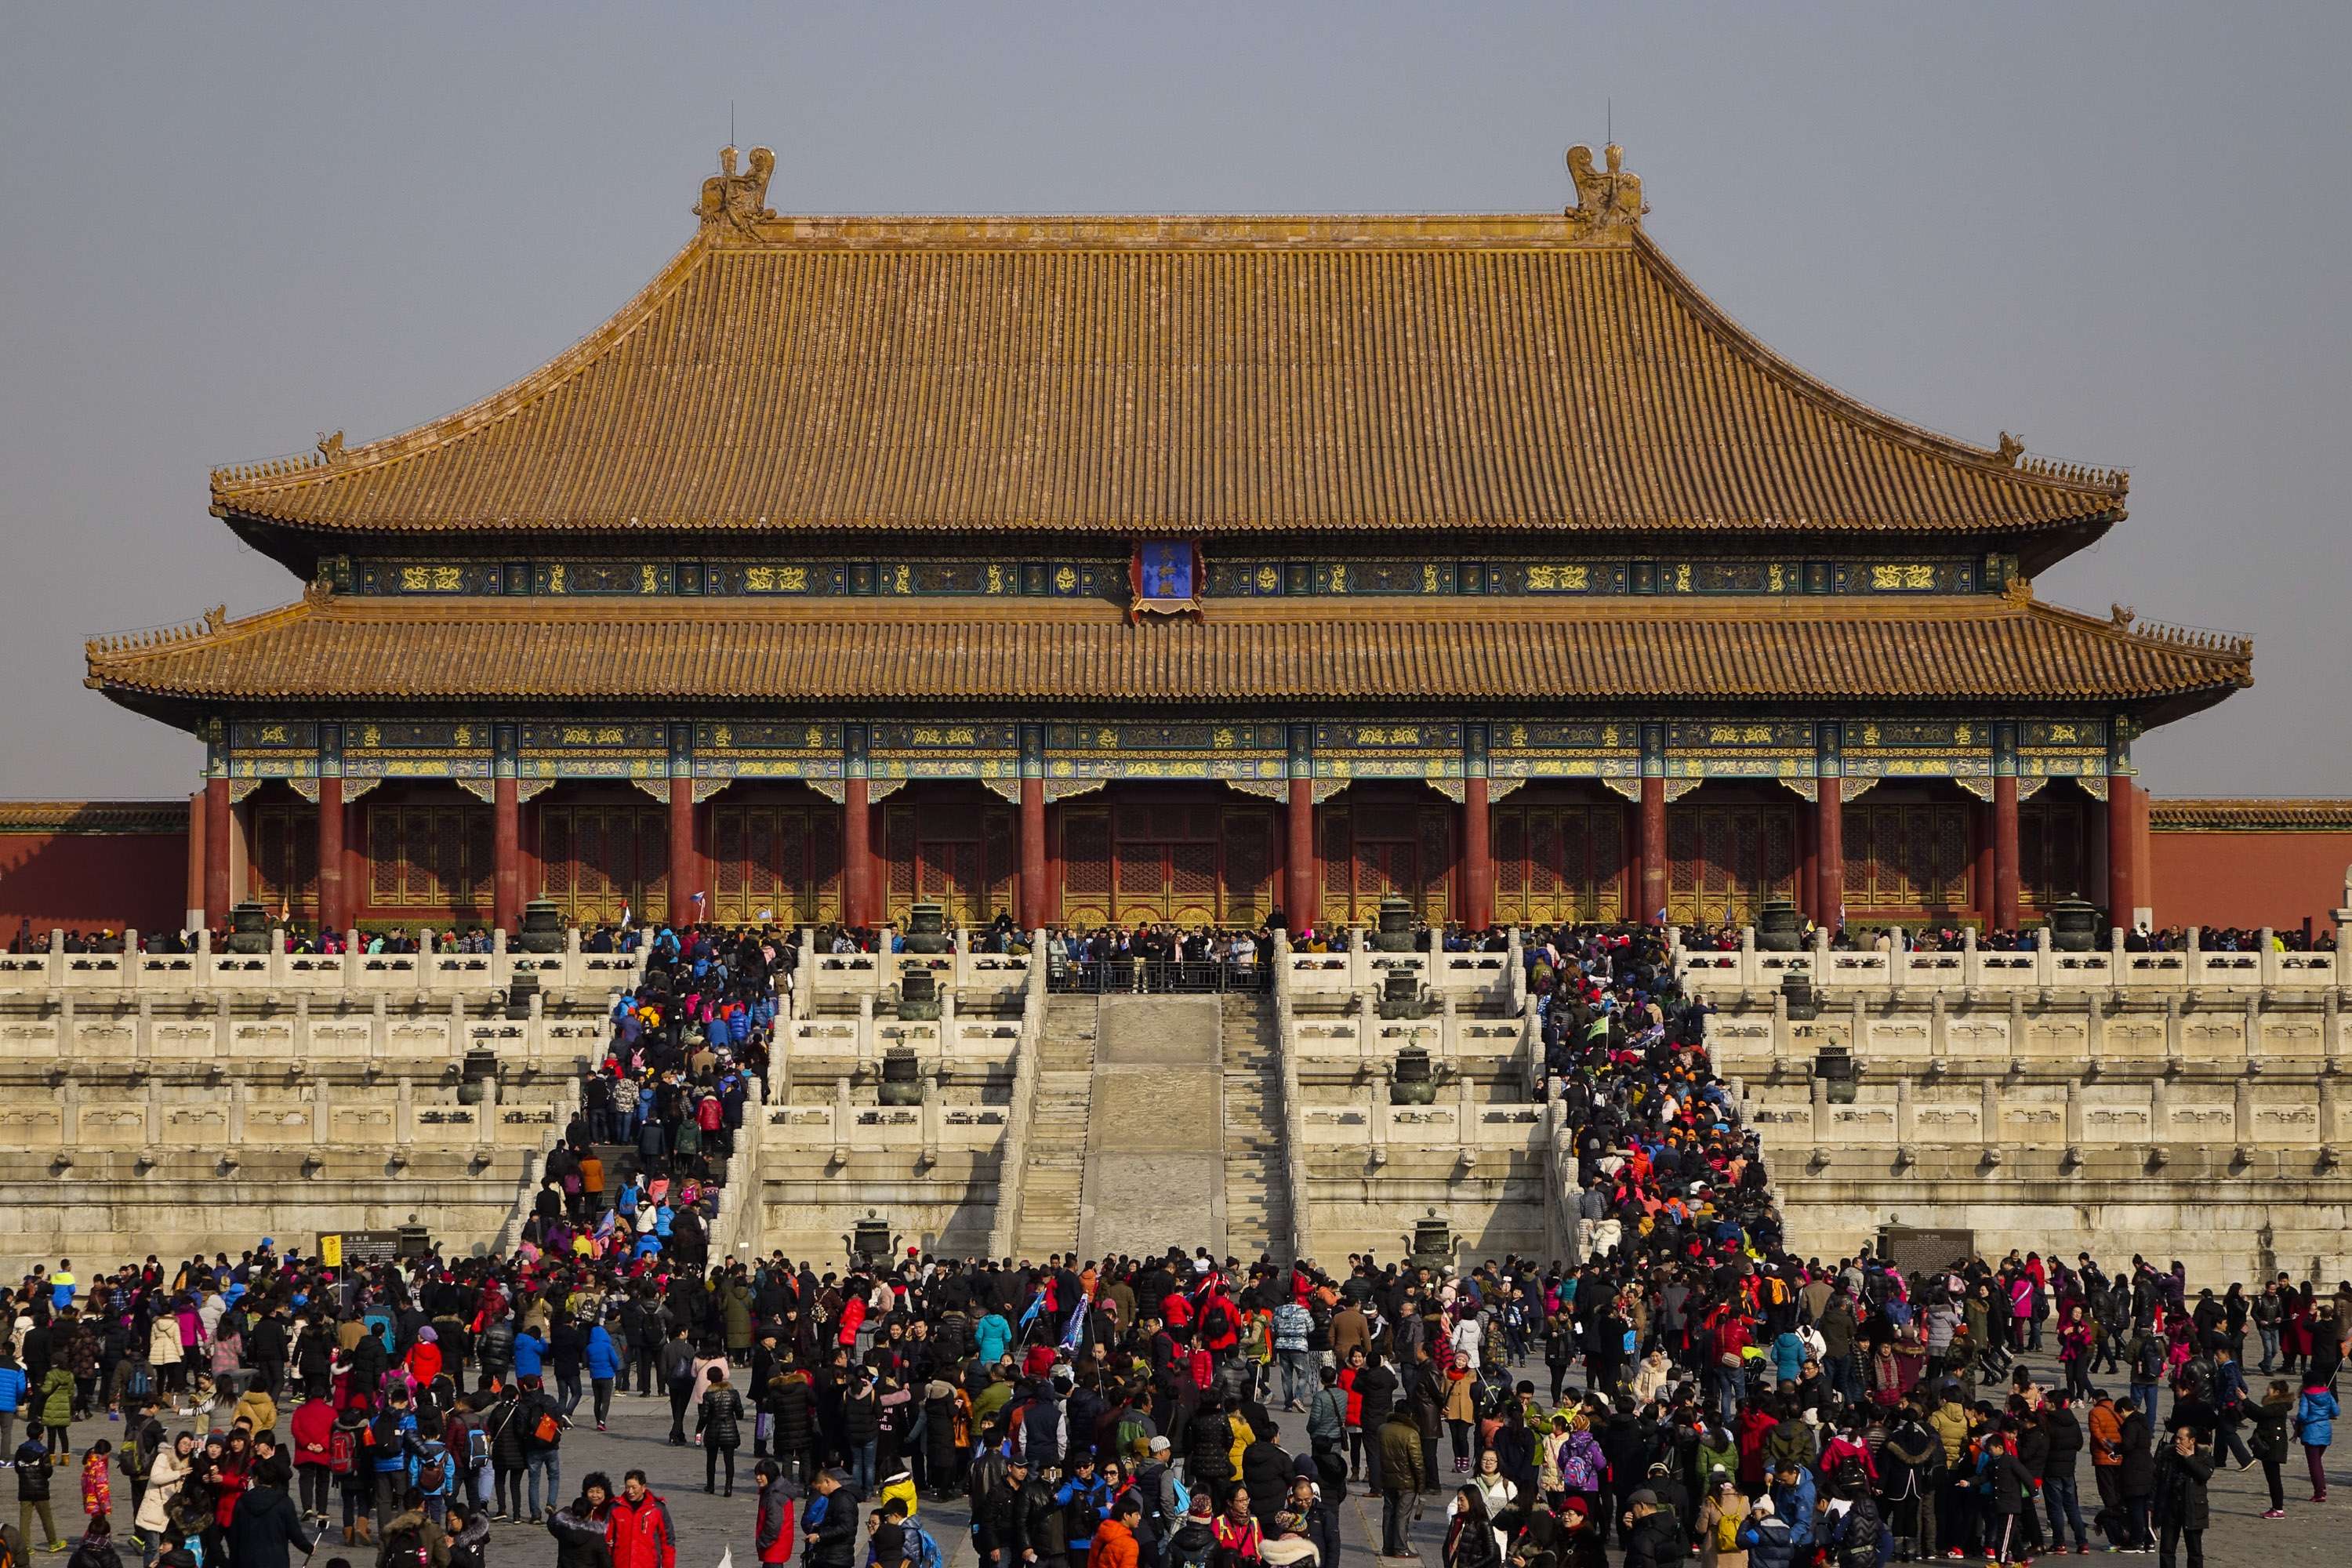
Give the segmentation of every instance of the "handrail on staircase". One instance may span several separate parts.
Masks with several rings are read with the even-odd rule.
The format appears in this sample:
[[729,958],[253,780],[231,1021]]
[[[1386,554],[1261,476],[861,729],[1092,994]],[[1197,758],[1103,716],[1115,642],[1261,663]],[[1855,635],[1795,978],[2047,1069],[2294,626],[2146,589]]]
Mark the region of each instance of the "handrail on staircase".
[[1022,1023],[1013,1055],[1013,1074],[1008,1119],[1000,1149],[996,1205],[990,1230],[990,1256],[1000,1260],[1012,1256],[1024,1194],[1028,1142],[1040,1077],[1039,1065],[1046,1005],[1045,931],[1041,928],[1031,934],[1031,960],[1024,987]]
[[1275,931],[1275,977],[1276,1037],[1284,1145],[1284,1178],[1287,1185],[1293,1261],[1314,1258],[1305,1149],[1304,1113],[1297,1061],[1292,1047],[1293,999],[1289,945],[1286,930]]

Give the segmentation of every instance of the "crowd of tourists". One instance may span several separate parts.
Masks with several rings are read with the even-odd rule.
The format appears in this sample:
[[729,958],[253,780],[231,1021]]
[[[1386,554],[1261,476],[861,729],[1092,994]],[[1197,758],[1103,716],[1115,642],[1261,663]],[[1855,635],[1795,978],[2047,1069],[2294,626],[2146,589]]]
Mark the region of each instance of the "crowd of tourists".
[[[82,1281],[64,1260],[0,1299],[0,1451],[12,1445],[21,1507],[11,1552],[67,1548],[52,1493],[79,1479],[84,1521],[74,1568],[116,1568],[131,1554],[169,1568],[281,1568],[332,1534],[386,1568],[484,1568],[501,1522],[549,1530],[559,1568],[675,1568],[676,1524],[641,1471],[564,1486],[563,1445],[576,1420],[606,1428],[619,1397],[667,1402],[668,1443],[700,1446],[707,1491],[750,1486],[747,1551],[759,1562],[821,1568],[944,1568],[937,1501],[961,1497],[982,1568],[1284,1568],[1331,1562],[1351,1486],[1378,1500],[1384,1553],[1412,1557],[1413,1521],[1444,1508],[1444,1568],[1864,1563],[2107,1548],[2200,1556],[2216,1462],[2261,1465],[2276,1519],[2296,1447],[2321,1502],[2352,1288],[2205,1286],[2137,1258],[2119,1269],[2030,1254],[1905,1272],[1864,1251],[1828,1263],[1787,1253],[1760,1148],[1706,1053],[1707,1008],[1681,994],[1658,928],[1563,928],[1527,932],[1521,947],[1549,1080],[1575,1130],[1577,1260],[1349,1258],[1330,1268],[1170,1252],[1145,1258],[712,1259],[707,1243],[718,1190],[795,952],[781,934],[657,930],[513,1254],[338,1266],[272,1244],[168,1268],[153,1258]],[[2061,1368],[2047,1387],[2024,1364],[2040,1353]]]

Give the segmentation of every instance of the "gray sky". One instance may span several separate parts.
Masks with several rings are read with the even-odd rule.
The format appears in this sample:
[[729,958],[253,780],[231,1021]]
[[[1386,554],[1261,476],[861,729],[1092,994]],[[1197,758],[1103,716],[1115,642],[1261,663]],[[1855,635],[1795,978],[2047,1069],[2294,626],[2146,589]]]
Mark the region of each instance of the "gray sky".
[[289,600],[299,586],[205,514],[207,467],[304,450],[323,428],[358,442],[419,423],[523,374],[602,321],[692,232],[688,208],[729,131],[779,153],[769,202],[782,212],[1542,210],[1570,202],[1562,149],[1614,129],[1652,205],[1649,230],[1716,300],[1797,363],[1883,409],[1981,443],[2017,430],[2035,453],[2133,470],[2130,521],[2037,585],[2048,599],[2255,634],[2257,687],[2141,743],[2145,781],[2159,795],[2352,793],[2343,497],[2352,478],[2352,306],[2344,294],[2352,5],[1231,5],[124,6],[8,0],[0,9],[0,651],[11,676],[0,795],[135,795],[191,787],[196,745],[80,688],[84,636]]

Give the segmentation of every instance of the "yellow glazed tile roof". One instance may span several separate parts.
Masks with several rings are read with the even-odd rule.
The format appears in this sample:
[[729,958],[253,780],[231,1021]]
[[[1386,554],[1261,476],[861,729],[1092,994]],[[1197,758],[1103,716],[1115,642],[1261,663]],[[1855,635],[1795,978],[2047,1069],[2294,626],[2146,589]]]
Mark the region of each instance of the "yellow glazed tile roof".
[[779,218],[762,209],[763,170],[733,212],[706,207],[704,228],[637,297],[570,352],[484,401],[402,436],[213,475],[213,510],[226,516],[322,531],[1038,531],[1222,534],[1307,531],[2002,531],[2120,517],[2126,477],[2020,460],[2017,446],[1968,446],[1881,415],[1811,378],[1759,343],[1688,284],[1633,220],[1562,216],[1294,217]]

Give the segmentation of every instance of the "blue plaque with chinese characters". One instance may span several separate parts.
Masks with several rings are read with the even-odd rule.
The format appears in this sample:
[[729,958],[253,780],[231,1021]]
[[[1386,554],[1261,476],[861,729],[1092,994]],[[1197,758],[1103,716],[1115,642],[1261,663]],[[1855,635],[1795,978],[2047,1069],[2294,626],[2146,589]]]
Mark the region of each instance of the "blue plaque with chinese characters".
[[1136,543],[1131,568],[1131,616],[1148,612],[1171,615],[1199,611],[1197,589],[1201,575],[1198,546],[1192,541],[1145,541]]

